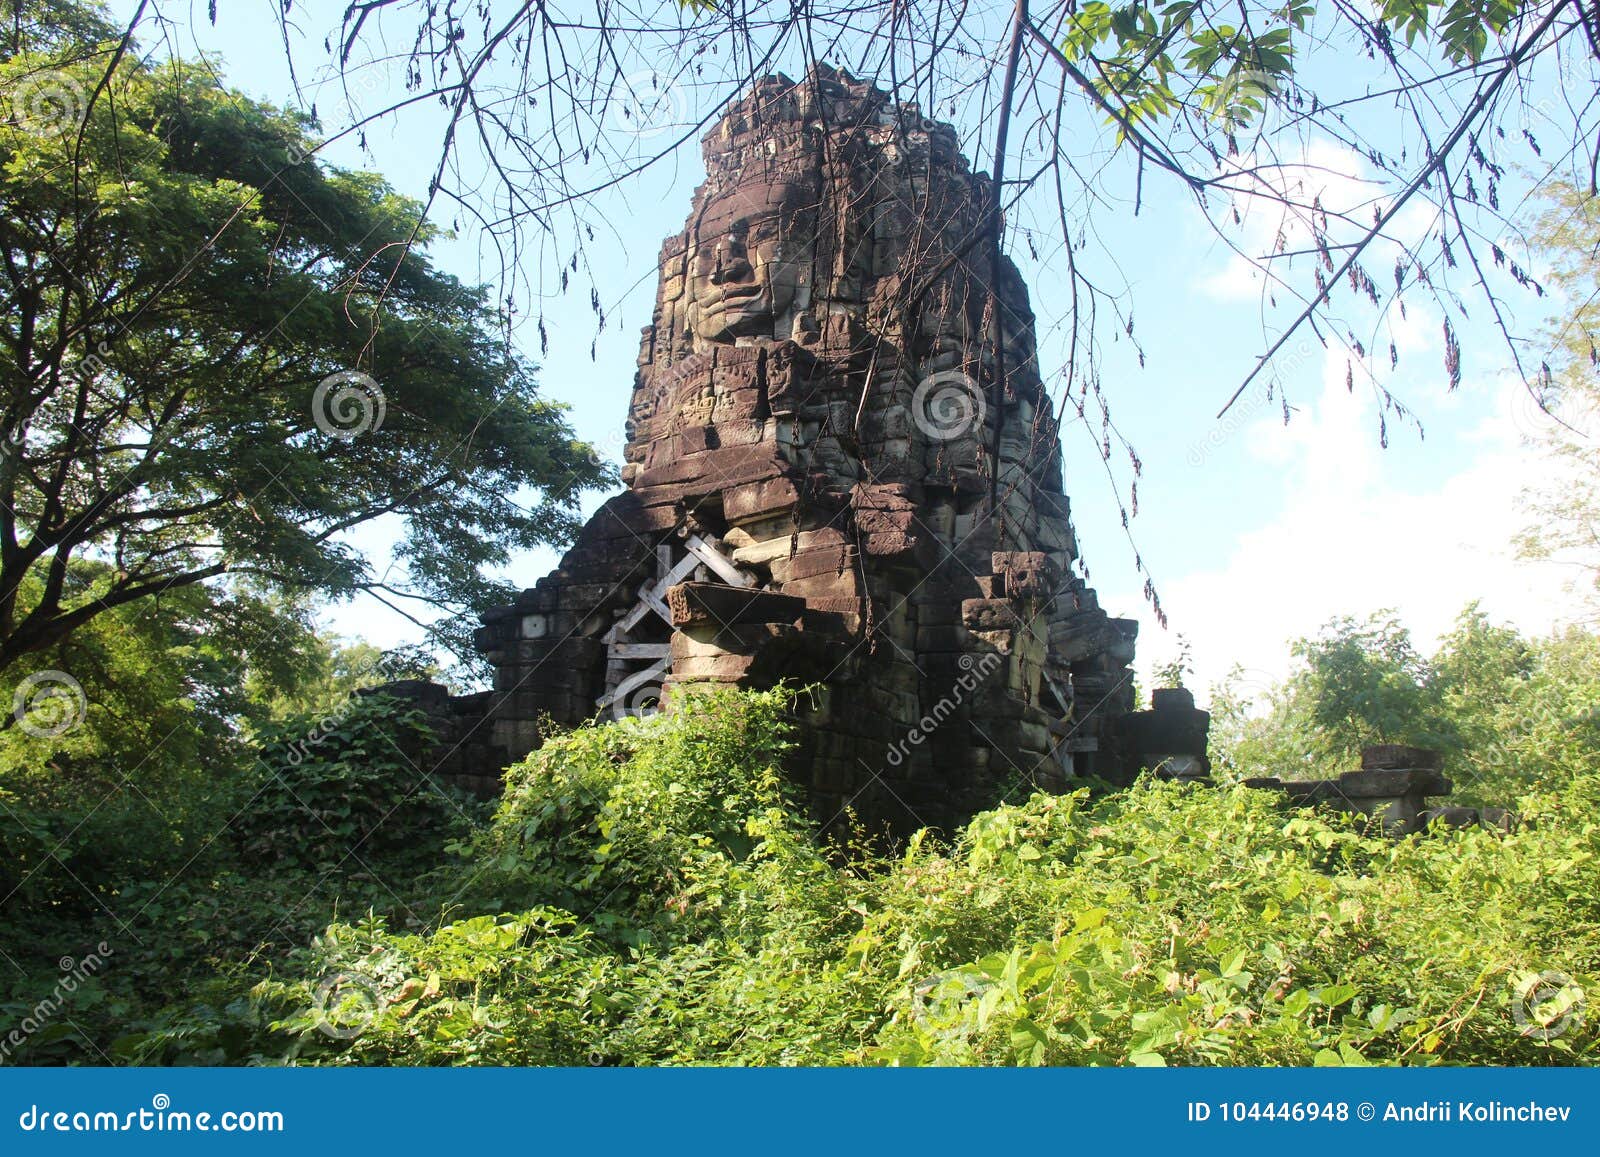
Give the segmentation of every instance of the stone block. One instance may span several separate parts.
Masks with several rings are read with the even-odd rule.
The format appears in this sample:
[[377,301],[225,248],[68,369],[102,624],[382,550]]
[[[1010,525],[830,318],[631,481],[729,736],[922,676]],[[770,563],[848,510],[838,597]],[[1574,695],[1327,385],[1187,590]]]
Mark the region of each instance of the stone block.
[[723,627],[752,623],[789,623],[798,620],[807,608],[804,599],[771,591],[734,587],[718,583],[687,582],[672,586],[667,592],[667,601],[673,616],[673,626],[681,628],[707,625]]
[[859,599],[861,591],[858,577],[852,569],[841,573],[827,572],[801,578],[790,578],[782,583],[782,593],[804,597],[807,601],[820,600]]
[[1009,599],[965,599],[960,603],[962,624],[973,630],[1007,630],[1020,625],[1021,621]]
[[[949,262],[987,214],[952,130],[920,119],[908,141],[888,95],[822,65],[802,84],[770,76],[732,104],[705,139],[706,175],[683,230],[667,239],[651,324],[644,329],[627,414],[625,493],[608,500],[586,524],[556,570],[510,606],[489,611],[475,641],[495,661],[502,697],[471,707],[516,756],[538,741],[519,717],[545,710],[566,724],[592,716],[598,690],[637,670],[670,631],[670,687],[826,681],[826,704],[808,715],[795,765],[820,818],[831,823],[851,800],[874,828],[904,834],[926,819],[951,830],[986,799],[989,780],[1051,760],[1051,715],[1036,706],[1044,671],[1096,713],[1075,724],[1105,747],[1086,751],[1111,768],[1125,756],[1107,721],[1132,709],[1127,683],[1134,631],[1099,612],[1095,595],[1069,574],[1076,555],[1060,481],[1059,429],[1044,398],[1025,283],[1013,263],[1001,263],[1001,324],[983,321],[991,272],[983,262]],[[664,596],[673,619],[633,634],[634,654],[609,651],[599,638],[656,575],[658,543],[683,553],[675,533],[688,525],[723,538],[723,548],[756,584],[735,590],[692,570]],[[965,372],[985,389],[985,421],[952,440],[934,441],[914,418],[917,386],[939,371]],[[932,709],[946,716],[890,767],[890,744]],[[460,746],[447,773],[477,787],[485,748]],[[786,252],[762,274],[728,259],[734,237],[749,252]],[[901,317],[906,292],[938,268],[915,317]],[[996,389],[997,339],[1011,369],[1003,391]],[[898,786],[862,792],[876,769]],[[725,263],[716,277],[707,261],[720,247]],[[990,509],[997,483],[1004,506]]]
[[793,480],[787,477],[775,477],[766,480],[730,486],[722,491],[723,513],[728,522],[735,525],[770,516],[776,512],[792,510],[799,499],[799,491]]

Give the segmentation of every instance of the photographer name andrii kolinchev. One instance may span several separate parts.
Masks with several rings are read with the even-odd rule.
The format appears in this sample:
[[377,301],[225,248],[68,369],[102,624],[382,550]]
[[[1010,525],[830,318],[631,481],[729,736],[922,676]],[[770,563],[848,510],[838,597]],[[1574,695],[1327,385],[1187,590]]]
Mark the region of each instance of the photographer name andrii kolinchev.
[[1461,1101],[1444,1101],[1440,1100],[1413,1105],[1388,1102],[1379,1119],[1384,1122],[1413,1123],[1564,1123],[1570,1119],[1571,1108],[1567,1105],[1543,1105],[1533,1102],[1522,1103]]

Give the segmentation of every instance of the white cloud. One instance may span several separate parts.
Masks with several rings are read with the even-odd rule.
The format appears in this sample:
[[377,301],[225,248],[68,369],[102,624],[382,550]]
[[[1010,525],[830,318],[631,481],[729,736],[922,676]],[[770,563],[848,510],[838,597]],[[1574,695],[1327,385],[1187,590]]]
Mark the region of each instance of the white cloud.
[[[1268,159],[1251,153],[1235,160],[1236,184],[1247,185],[1254,173],[1262,192],[1241,194],[1217,207],[1215,222],[1234,245],[1220,267],[1196,280],[1195,289],[1216,302],[1261,302],[1271,281],[1271,298],[1284,310],[1299,311],[1311,293],[1316,233],[1324,229],[1329,243],[1352,242],[1391,206],[1393,178],[1379,173],[1362,154],[1338,142],[1318,137]],[[1427,234],[1438,225],[1439,210],[1421,197],[1408,202],[1361,257],[1361,265],[1372,277],[1380,294],[1387,295],[1393,288],[1390,272],[1398,260],[1407,266]],[[1403,356],[1409,344],[1427,328],[1428,313],[1401,318],[1399,308],[1390,308],[1365,345],[1386,345],[1392,338]],[[1268,256],[1281,252],[1300,256],[1270,261],[1270,274],[1259,268]],[[1316,221],[1312,206],[1320,206],[1327,221]],[[1337,263],[1346,252],[1336,248],[1331,253]],[[1386,349],[1372,351],[1386,359]]]
[[[1219,206],[1216,219],[1224,234],[1230,234],[1239,252],[1231,252],[1223,267],[1199,280],[1196,288],[1216,301],[1259,301],[1266,281],[1253,258],[1263,258],[1281,249],[1288,252],[1309,250],[1314,244],[1311,204],[1318,204],[1335,219],[1330,221],[1330,232],[1336,236],[1351,232],[1335,218],[1344,212],[1365,223],[1375,203],[1381,210],[1388,200],[1379,196],[1379,186],[1366,159],[1353,150],[1330,140],[1316,139],[1272,159],[1250,154],[1236,159],[1234,184],[1242,188],[1261,188],[1261,192],[1238,195]],[[1292,290],[1301,283],[1288,264],[1281,260],[1273,262],[1273,270],[1290,288],[1279,288],[1275,294],[1285,306],[1295,299]],[[1293,268],[1309,269],[1308,258],[1302,258]],[[1237,208],[1238,222],[1231,220]]]
[[1235,663],[1273,679],[1288,672],[1290,639],[1312,634],[1331,617],[1394,608],[1423,647],[1430,647],[1467,603],[1478,599],[1491,617],[1539,634],[1574,615],[1563,567],[1517,559],[1513,540],[1530,517],[1519,502],[1524,489],[1548,475],[1548,463],[1522,441],[1516,414],[1521,386],[1509,378],[1494,385],[1494,410],[1471,435],[1469,463],[1421,488],[1399,484],[1400,456],[1427,452],[1415,443],[1386,452],[1378,448],[1371,396],[1345,391],[1343,355],[1327,356],[1320,397],[1287,428],[1270,420],[1243,431],[1253,456],[1280,471],[1282,508],[1272,521],[1240,535],[1225,566],[1166,579],[1162,596],[1173,627],[1170,633],[1145,625],[1140,666],[1144,672],[1171,656],[1179,632],[1193,644],[1196,687],[1209,688]]

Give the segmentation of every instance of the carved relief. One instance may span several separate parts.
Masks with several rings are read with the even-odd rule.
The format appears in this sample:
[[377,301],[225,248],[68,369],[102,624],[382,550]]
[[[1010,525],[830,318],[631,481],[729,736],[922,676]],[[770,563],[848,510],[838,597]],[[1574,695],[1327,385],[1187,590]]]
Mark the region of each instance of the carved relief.
[[991,189],[960,157],[953,130],[843,74],[821,67],[799,83],[771,76],[735,105],[704,140],[707,180],[694,194],[686,227],[663,244],[653,324],[645,328],[630,406],[623,493],[601,507],[556,571],[485,620],[478,642],[498,668],[491,717],[496,739],[518,756],[535,744],[540,714],[571,724],[615,707],[618,689],[657,672],[667,700],[705,683],[821,682],[829,691],[807,723],[795,768],[821,821],[839,820],[847,809],[897,829],[956,824],[1010,783],[1060,789],[1080,774],[1123,775],[1128,765],[1113,722],[1133,709],[1129,672],[1134,624],[1107,617],[1073,569],[1075,558],[1054,408],[1040,381],[1027,288],[1008,259],[992,269],[983,237]]

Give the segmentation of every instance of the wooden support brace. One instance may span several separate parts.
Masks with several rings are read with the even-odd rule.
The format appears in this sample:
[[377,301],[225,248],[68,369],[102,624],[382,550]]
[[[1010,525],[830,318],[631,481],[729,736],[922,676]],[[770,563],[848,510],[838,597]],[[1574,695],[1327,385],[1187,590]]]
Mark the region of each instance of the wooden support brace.
[[717,549],[706,542],[700,536],[691,534],[685,540],[685,545],[692,555],[707,566],[711,571],[730,585],[741,587],[748,587],[754,585],[754,579],[736,566]]
[[634,690],[663,679],[670,664],[670,658],[659,661],[635,673],[601,698],[596,701],[596,706],[603,709],[618,701],[625,700]]

